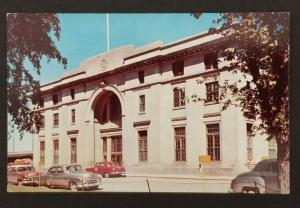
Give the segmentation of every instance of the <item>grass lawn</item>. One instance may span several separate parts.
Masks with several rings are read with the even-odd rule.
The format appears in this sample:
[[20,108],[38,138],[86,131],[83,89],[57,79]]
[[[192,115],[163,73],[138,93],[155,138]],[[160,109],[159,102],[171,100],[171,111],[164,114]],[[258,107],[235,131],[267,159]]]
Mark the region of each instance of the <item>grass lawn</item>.
[[7,186],[7,192],[71,192],[70,190],[64,189],[50,188],[52,189],[42,186],[34,186],[28,185],[20,186],[20,187],[14,184],[8,183]]

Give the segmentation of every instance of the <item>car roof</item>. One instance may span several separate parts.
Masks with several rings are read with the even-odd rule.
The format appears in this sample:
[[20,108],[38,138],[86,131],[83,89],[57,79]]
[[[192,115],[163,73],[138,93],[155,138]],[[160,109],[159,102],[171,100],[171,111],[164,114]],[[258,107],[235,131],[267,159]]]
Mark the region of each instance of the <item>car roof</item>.
[[62,164],[60,165],[55,165],[50,167],[49,169],[52,168],[62,167],[73,166],[82,166],[79,164]]
[[259,162],[260,163],[270,163],[277,162],[277,159],[266,159]]

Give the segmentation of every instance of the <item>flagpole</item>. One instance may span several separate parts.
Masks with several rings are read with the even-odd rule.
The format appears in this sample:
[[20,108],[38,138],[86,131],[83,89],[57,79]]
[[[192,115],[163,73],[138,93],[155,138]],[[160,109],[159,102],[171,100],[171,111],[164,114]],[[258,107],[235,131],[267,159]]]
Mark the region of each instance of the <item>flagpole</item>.
[[109,38],[109,15],[110,14],[106,13],[106,24],[107,38],[107,51],[110,51]]

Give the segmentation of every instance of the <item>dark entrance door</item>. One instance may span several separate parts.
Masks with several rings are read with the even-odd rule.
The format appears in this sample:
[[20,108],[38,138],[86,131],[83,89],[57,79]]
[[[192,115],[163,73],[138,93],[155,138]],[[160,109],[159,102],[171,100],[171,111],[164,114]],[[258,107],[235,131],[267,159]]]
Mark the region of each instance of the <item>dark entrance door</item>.
[[115,136],[111,137],[111,161],[115,162],[121,165],[122,165],[122,137],[120,136]]

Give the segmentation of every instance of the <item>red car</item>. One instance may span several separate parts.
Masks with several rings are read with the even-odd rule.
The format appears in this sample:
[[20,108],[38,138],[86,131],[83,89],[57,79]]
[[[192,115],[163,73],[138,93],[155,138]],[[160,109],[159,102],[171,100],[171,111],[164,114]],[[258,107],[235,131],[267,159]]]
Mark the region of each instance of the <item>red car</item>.
[[101,174],[102,176],[107,178],[111,176],[117,176],[125,175],[126,172],[124,167],[121,166],[114,162],[100,162],[96,163],[95,167],[90,168],[86,168],[86,171],[92,172],[97,174]]
[[24,184],[27,184],[38,185],[39,181],[39,177],[40,173],[34,170],[34,168],[31,163],[29,163],[21,161],[21,162],[8,163],[7,175],[7,179],[9,183],[14,183],[19,185],[20,186]]

